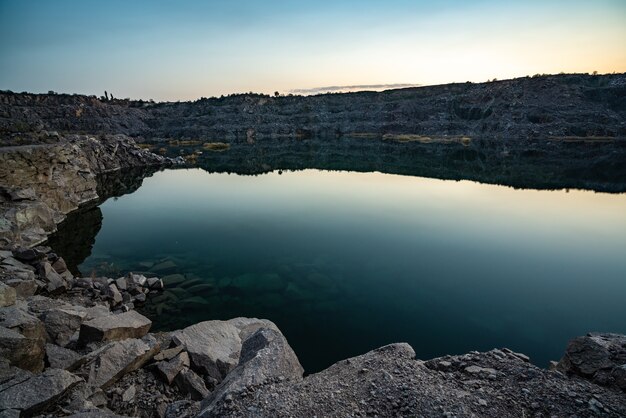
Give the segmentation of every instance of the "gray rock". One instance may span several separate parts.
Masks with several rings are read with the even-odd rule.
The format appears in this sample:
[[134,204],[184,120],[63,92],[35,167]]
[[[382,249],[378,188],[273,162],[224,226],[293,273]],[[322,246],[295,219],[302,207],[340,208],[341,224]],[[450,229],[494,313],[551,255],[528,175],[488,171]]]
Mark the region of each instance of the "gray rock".
[[78,278],[74,281],[74,285],[81,288],[90,289],[94,288],[94,284],[92,279],[90,278]]
[[233,394],[242,393],[250,389],[278,381],[301,381],[304,371],[293,351],[282,334],[274,329],[260,329],[244,341],[241,351],[239,363],[235,369],[230,372],[212,394],[202,402],[200,416],[211,416],[211,412],[220,404],[227,402],[227,398],[232,398]]
[[22,279],[14,278],[6,281],[5,284],[14,288],[16,292],[16,296],[22,298],[26,298],[35,294],[39,287],[37,280],[33,279]]
[[85,359],[77,374],[84,377],[89,385],[95,387],[107,388],[126,374],[141,367],[153,357],[159,349],[159,345],[155,338],[151,336],[147,336],[142,339],[128,339],[121,341],[112,342],[88,354]]
[[190,356],[192,367],[201,374],[210,376],[219,382],[238,364],[240,352],[243,340],[260,328],[269,328],[278,331],[277,327],[270,321],[251,318],[237,318],[226,321],[205,321],[172,333],[172,340],[174,344],[183,346]]
[[44,411],[51,406],[82,379],[65,370],[53,369],[49,369],[41,374],[33,376],[12,386],[0,391],[0,404],[3,408],[20,410],[22,415],[31,416],[36,413]]
[[146,285],[147,279],[145,276],[139,274],[129,273],[128,277],[131,283],[135,284],[134,285],[142,287]]
[[156,356],[155,354],[154,360],[157,361],[169,360],[173,358],[179,354],[183,350],[183,346],[177,346],[171,348],[160,351]]
[[164,418],[189,418],[196,417],[200,407],[200,403],[196,401],[181,400],[173,402],[167,406],[164,416]]
[[10,365],[34,372],[38,372],[44,369],[44,340],[38,339],[28,338],[18,332],[11,329],[0,326],[0,357],[8,359]]
[[79,343],[84,344],[92,342],[118,340],[129,338],[140,338],[147,334],[152,323],[149,319],[135,311],[130,311],[124,313],[105,316],[94,319],[83,323],[80,328]]
[[77,364],[81,356],[76,352],[72,350],[53,344],[45,344],[46,357],[47,361],[51,368],[59,369],[70,370]]
[[43,323],[35,316],[30,313],[27,309],[27,304],[22,301],[18,301],[15,305],[7,307],[0,308],[0,325],[17,331],[28,338],[46,340],[47,336]]
[[599,384],[607,386],[614,386],[626,392],[626,382],[624,378],[624,366],[626,362],[626,336],[621,334],[599,333],[591,333],[585,336],[578,337],[569,342],[565,354],[556,367],[559,370],[568,374],[574,374],[591,380]]
[[201,400],[207,397],[211,393],[207,388],[203,379],[192,370],[185,367],[175,376],[174,382],[182,393],[190,396],[194,400]]
[[17,294],[16,289],[10,286],[0,282],[0,307],[4,307],[14,305],[16,300]]
[[42,318],[47,332],[49,336],[55,344],[65,347],[70,342],[73,335],[79,330],[82,323],[87,317],[87,313],[82,310],[76,310],[69,308],[57,308],[45,312]]
[[34,271],[34,268],[31,266],[23,263],[19,261],[14,258],[9,257],[4,259],[0,262],[3,266],[9,266],[13,267],[10,271]]
[[116,279],[115,283],[118,289],[122,291],[126,291],[128,289],[128,285],[127,280],[125,277],[121,277],[117,279]]
[[111,301],[113,306],[120,304],[123,302],[123,298],[116,285],[112,283],[108,285],[108,289],[105,294]]
[[46,290],[51,294],[58,294],[67,290],[68,286],[64,279],[54,270],[49,262],[45,261],[40,264],[39,273],[41,278],[43,278],[46,283]]
[[170,385],[171,385],[178,373],[184,368],[190,366],[190,360],[188,354],[185,352],[181,352],[171,360],[167,360],[161,361],[156,364],[156,368],[159,373],[164,380]]
[[130,402],[134,400],[136,393],[136,388],[134,384],[132,384],[123,392],[122,397],[122,401],[125,402]]
[[154,277],[147,279],[147,284],[150,289],[155,290],[160,290],[164,288],[163,282],[161,279]]

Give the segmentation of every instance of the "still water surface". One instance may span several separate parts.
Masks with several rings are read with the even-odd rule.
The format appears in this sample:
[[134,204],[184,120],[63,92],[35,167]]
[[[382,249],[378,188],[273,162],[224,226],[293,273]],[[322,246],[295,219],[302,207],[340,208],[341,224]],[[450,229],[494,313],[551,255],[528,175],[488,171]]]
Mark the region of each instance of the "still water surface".
[[626,332],[626,196],[580,191],[549,191],[521,190],[466,181],[450,181],[375,173],[333,172],[310,170],[250,176],[209,173],[200,169],[164,170],[147,179],[136,192],[102,203],[103,222],[90,256],[79,266],[82,274],[145,271],[167,277],[168,290],[143,309],[154,322],[154,329],[176,329],[202,320],[249,316],[272,319],[283,331],[308,372],[318,371],[334,362],[392,342],[409,341],[420,358],[505,346],[526,353],[541,367],[560,356],[569,338],[591,331]]

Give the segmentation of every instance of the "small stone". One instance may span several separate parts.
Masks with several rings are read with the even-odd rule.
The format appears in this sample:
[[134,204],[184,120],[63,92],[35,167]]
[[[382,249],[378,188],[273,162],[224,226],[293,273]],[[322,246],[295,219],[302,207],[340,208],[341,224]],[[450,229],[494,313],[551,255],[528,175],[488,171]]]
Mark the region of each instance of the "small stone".
[[178,346],[171,348],[164,350],[163,350],[156,355],[155,354],[154,360],[157,361],[169,360],[173,358],[179,354],[183,349],[183,347],[181,346]]
[[122,401],[125,402],[130,402],[135,399],[136,392],[136,388],[134,384],[132,384],[123,392],[122,397]]

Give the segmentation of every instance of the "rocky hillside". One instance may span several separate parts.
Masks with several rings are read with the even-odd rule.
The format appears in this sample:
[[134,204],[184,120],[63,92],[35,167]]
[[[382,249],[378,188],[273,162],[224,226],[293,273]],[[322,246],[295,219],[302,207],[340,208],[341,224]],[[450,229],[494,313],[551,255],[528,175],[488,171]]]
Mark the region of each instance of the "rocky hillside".
[[567,137],[626,137],[626,74],[611,75],[563,75],[530,77],[478,84],[464,83],[374,92],[278,97],[252,94],[232,95],[228,97],[203,99],[192,102],[158,103],[125,100],[103,101],[94,96],[0,93],[0,134],[12,134],[41,129],[72,132],[101,133],[119,133],[151,139],[165,138],[240,141],[252,142],[266,138],[283,138],[334,137],[354,135],[461,135],[473,137],[493,137],[505,139]]

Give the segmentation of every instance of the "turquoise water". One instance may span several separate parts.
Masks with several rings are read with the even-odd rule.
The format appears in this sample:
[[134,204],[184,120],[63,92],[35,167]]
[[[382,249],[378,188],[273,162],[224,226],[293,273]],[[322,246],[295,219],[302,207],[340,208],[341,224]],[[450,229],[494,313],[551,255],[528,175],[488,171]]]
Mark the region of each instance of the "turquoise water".
[[102,223],[89,257],[79,267],[82,274],[143,271],[165,277],[169,288],[142,309],[154,322],[154,329],[176,329],[202,320],[249,316],[268,318],[280,327],[309,373],[319,370],[335,362],[391,342],[408,341],[422,358],[505,346],[528,354],[535,363],[543,366],[561,355],[569,338],[591,331],[626,332],[626,196],[580,191],[549,191],[521,190],[466,181],[449,181],[375,173],[330,172],[309,170],[249,176],[211,173],[198,169],[166,170],[147,178],[136,192],[102,203]]

